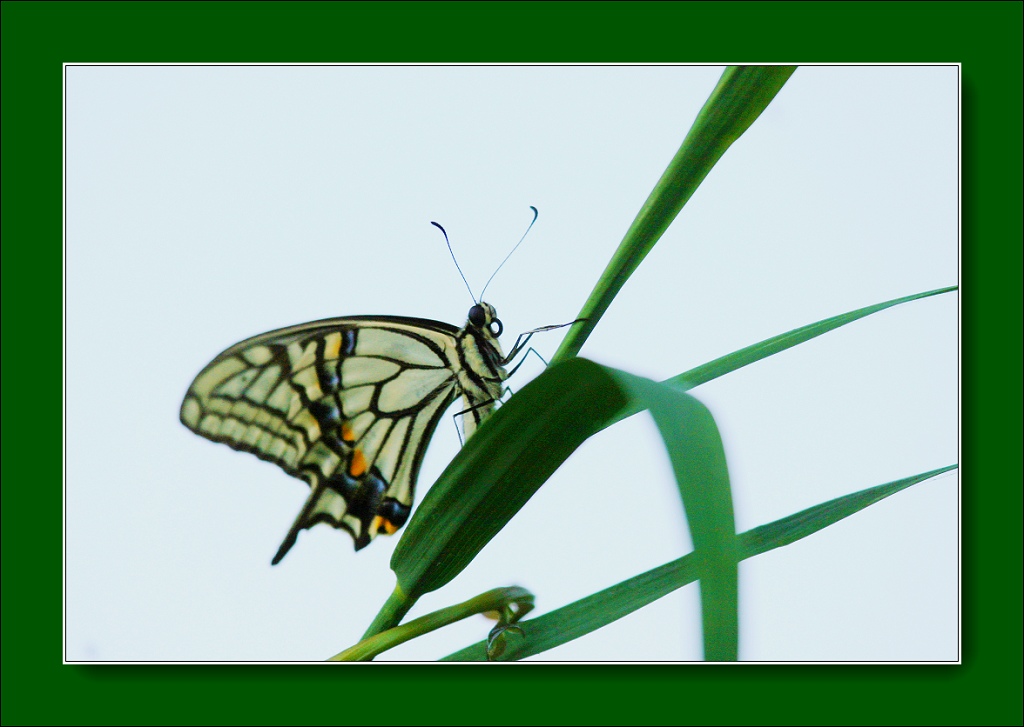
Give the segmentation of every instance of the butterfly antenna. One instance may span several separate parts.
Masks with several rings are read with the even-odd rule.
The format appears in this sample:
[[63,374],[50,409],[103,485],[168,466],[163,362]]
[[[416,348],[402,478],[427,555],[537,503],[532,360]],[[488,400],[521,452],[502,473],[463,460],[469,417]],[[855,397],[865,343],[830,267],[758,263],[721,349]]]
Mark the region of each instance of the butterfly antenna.
[[538,212],[537,208],[531,205],[530,208],[533,212],[533,218],[520,240],[513,248],[487,281],[481,293],[480,299],[482,300],[485,291],[498,272],[521,244],[537,219],[538,217]]
[[444,236],[450,253],[454,263],[467,288],[475,304],[477,301],[476,297],[473,294],[468,282],[465,277],[456,259],[446,232],[444,228],[438,223],[434,221],[430,223],[440,229]]

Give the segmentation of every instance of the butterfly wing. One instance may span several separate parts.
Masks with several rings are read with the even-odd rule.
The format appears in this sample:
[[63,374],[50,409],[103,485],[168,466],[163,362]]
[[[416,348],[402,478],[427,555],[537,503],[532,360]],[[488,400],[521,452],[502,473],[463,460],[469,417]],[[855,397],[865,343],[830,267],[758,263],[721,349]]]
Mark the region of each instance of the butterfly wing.
[[236,344],[216,357],[194,380],[181,406],[180,420],[198,435],[273,462],[310,485],[311,493],[274,558],[276,565],[294,544],[299,531],[323,521],[352,533],[358,551],[381,531],[393,533],[407,520],[424,451],[442,414],[457,394],[457,327],[424,319],[381,316],[328,319],[273,331]]

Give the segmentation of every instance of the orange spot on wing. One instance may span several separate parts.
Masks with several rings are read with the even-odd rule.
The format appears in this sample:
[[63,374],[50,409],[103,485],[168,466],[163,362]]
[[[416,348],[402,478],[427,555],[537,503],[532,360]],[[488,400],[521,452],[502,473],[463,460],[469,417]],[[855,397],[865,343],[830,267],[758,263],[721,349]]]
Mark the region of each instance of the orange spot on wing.
[[361,449],[356,448],[353,453],[349,468],[349,474],[354,477],[358,477],[366,472],[367,466],[366,458]]
[[371,530],[376,533],[382,530],[388,535],[392,535],[399,529],[386,519],[380,516],[376,516],[373,521],[371,526]]
[[344,441],[349,442],[354,441],[355,437],[354,433],[352,429],[347,423],[343,423],[341,427],[341,436]]

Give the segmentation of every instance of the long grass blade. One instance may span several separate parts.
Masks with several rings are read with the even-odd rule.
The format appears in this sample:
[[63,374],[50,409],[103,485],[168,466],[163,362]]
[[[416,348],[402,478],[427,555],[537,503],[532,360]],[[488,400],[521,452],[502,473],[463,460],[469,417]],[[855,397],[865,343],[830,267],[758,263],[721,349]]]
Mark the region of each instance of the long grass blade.
[[615,296],[665,231],[706,176],[732,143],[742,135],[768,105],[795,70],[795,66],[735,66],[727,68],[688,132],[683,142],[634,220],[578,316],[585,321],[572,327],[552,359],[553,364],[576,356]]
[[[524,637],[515,649],[511,649],[501,656],[501,660],[515,660],[538,654],[597,630],[698,579],[699,565],[693,552],[681,558],[651,570],[536,618],[519,622]],[[739,560],[747,559],[800,540],[864,509],[904,489],[954,469],[958,466],[951,465],[840,497],[742,533],[736,539]],[[448,661],[477,661],[486,659],[486,642],[478,642],[444,657]]]
[[[819,336],[873,314],[904,303],[952,292],[958,290],[957,285],[905,296],[854,310],[812,323],[762,341],[718,358],[660,382],[672,386],[681,391],[686,391]],[[608,422],[608,426],[642,411],[642,407],[631,405],[622,410],[617,418]]]
[[673,384],[687,390],[802,343],[860,319],[888,308],[912,301],[939,295],[957,290],[957,285],[910,295],[854,310],[794,329],[786,333],[773,337],[726,355],[666,380],[664,383]]

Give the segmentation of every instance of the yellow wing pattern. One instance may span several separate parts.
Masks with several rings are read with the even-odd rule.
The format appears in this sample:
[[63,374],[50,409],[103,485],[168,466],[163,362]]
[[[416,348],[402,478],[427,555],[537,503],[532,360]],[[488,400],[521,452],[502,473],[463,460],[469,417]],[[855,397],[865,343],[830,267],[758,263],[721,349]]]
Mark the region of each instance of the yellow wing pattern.
[[299,531],[322,521],[351,532],[358,551],[380,532],[393,533],[408,519],[423,453],[445,409],[459,393],[457,327],[423,319],[392,317],[352,317],[329,319],[273,331],[239,343],[217,356],[194,380],[181,406],[180,421],[197,434],[275,463],[291,475],[304,479],[312,491],[272,562],[278,563],[294,544]]

